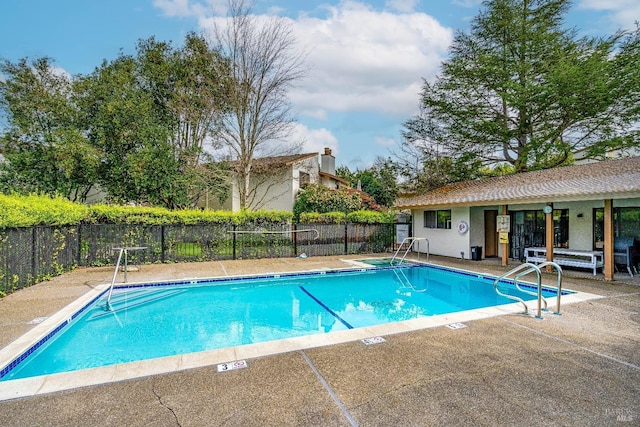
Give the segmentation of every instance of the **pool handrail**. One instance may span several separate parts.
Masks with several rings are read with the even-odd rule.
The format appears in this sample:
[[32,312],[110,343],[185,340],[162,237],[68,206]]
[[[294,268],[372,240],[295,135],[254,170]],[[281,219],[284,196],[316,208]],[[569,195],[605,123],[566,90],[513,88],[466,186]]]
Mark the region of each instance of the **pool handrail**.
[[[427,238],[419,237],[405,237],[394,254],[390,262],[390,265],[393,265],[394,260],[396,259],[403,245],[409,241],[411,242],[407,248],[403,256],[397,265],[399,265],[403,263],[408,253],[411,249],[416,241],[426,241],[427,245],[427,249],[426,253],[427,257],[427,263],[429,260],[429,241]],[[419,257],[419,252],[418,253],[418,259]]]
[[[526,289],[522,289],[519,285],[520,278],[524,277],[534,271],[533,267],[526,270],[516,275],[513,280],[516,287],[519,291],[536,297],[544,303],[544,308],[541,310],[547,311],[548,304],[545,298],[541,294],[540,282],[538,284],[538,289],[536,292],[530,291]],[[536,266],[538,272],[540,272],[539,266]],[[541,277],[539,276],[539,282]]]
[[134,247],[112,247],[111,249],[112,251],[117,250],[119,251],[118,257],[115,268],[112,280],[109,288],[106,305],[107,310],[111,311],[111,305],[110,303],[113,290],[123,253],[124,253],[124,281],[127,282],[127,272],[128,268],[127,263],[127,255],[129,250],[142,250],[147,249],[147,247],[138,246]]
[[[509,299],[519,302],[524,306],[525,310],[524,314],[528,314],[528,307],[522,298],[515,296],[503,293],[498,289],[498,285],[501,280],[505,280],[509,276],[527,268],[529,269],[533,269],[532,271],[536,272],[537,277],[537,281],[540,297],[541,293],[540,280],[541,274],[539,269],[536,265],[529,263],[524,263],[514,268],[506,273],[495,279],[494,284],[494,289],[498,295],[502,296]],[[541,318],[541,301],[539,298],[538,303],[538,315],[535,317]]]
[[[560,309],[562,289],[562,277],[563,273],[562,269],[560,265],[552,261],[546,261],[537,265],[538,268],[549,266],[553,267],[556,271],[557,275],[557,299],[556,310],[553,314],[559,315],[561,314]],[[546,300],[545,302],[545,308],[546,306]]]
[[[408,288],[416,292],[426,292],[427,288],[420,289],[416,289],[415,287],[407,277],[404,272],[400,269],[392,269],[396,277],[400,283],[404,288]],[[399,275],[399,274],[402,275],[402,278]],[[401,279],[404,278],[404,282],[403,279]]]
[[320,235],[318,230],[314,228],[309,228],[307,229],[300,229],[278,230],[227,230],[227,233],[236,234],[287,234],[292,233],[313,232],[315,235],[312,240],[317,240]]
[[109,289],[107,297],[106,307],[109,312],[111,308],[110,303],[111,298],[114,285],[116,280],[119,267],[122,257],[124,250],[124,248],[111,248],[114,249],[119,249],[119,252],[112,280]]
[[[513,280],[515,285],[518,290],[524,293],[537,296],[537,318],[542,318],[541,311],[542,311],[541,304],[544,300],[545,310],[547,310],[547,301],[542,295],[541,268],[549,266],[554,268],[557,273],[557,308],[553,314],[560,315],[560,308],[562,288],[562,269],[557,263],[550,261],[546,261],[539,264],[525,263],[518,266],[494,280],[494,290],[500,295],[510,299],[518,301],[525,306],[525,314],[528,314],[528,308],[522,299],[500,292],[497,286],[500,281],[513,274],[523,270],[520,274],[516,275]],[[536,283],[537,287],[537,293],[535,293],[519,288],[519,279],[532,272],[535,272],[537,277]]]

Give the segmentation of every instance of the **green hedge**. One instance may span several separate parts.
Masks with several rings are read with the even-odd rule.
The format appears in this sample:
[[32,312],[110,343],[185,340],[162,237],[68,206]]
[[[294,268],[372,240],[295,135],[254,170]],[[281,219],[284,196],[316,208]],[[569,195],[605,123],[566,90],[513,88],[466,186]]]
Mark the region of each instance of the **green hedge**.
[[364,223],[368,224],[383,223],[394,223],[396,216],[396,212],[392,211],[369,211],[362,210],[351,212],[346,215],[347,222],[354,223]]
[[232,224],[241,225],[249,223],[260,223],[278,224],[291,222],[292,214],[287,212],[273,211],[238,212],[202,210],[195,209],[173,210],[157,207],[129,207],[105,205],[93,205],[91,209],[91,216],[89,221],[93,223],[158,225],[176,225],[215,224]]
[[49,225],[53,226],[78,224],[89,216],[89,207],[84,205],[72,202],[65,198],[60,197],[52,198],[44,196],[31,195],[27,196],[9,196],[0,194],[0,228],[23,227],[27,227],[41,225]]
[[304,213],[300,213],[300,223],[307,224],[319,223],[332,224],[342,224],[346,222],[346,214],[343,212],[328,212],[324,213],[312,212],[306,212]]
[[[61,197],[53,198],[35,195],[25,196],[13,195],[9,196],[0,194],[0,228],[25,227],[41,225],[70,225],[82,223],[160,225],[229,224],[241,225],[248,224],[284,224],[293,222],[293,213],[278,211],[245,211],[241,212],[198,210],[173,210],[157,207],[136,207],[101,204],[89,206],[71,202]],[[302,223],[393,223],[396,212],[356,211],[346,214],[342,212],[314,213],[301,213],[300,218]]]
[[311,213],[300,213],[300,222],[309,224],[312,223],[331,223],[335,224],[346,223],[372,224],[381,223],[393,223],[397,214],[392,211],[385,212],[369,211],[360,210],[346,214],[343,212],[335,212],[319,213],[315,212]]

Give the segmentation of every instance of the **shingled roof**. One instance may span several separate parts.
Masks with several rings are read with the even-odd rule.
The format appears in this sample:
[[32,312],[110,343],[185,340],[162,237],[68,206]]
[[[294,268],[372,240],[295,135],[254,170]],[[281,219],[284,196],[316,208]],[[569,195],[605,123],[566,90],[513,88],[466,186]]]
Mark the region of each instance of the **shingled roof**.
[[[301,154],[297,154],[278,156],[262,157],[253,159],[252,164],[252,172],[257,174],[266,173],[290,166],[295,163],[301,161],[318,156],[318,153],[305,153]],[[229,162],[230,167],[234,169],[239,167],[239,163],[235,160]]]
[[395,208],[402,209],[430,207],[483,206],[502,204],[536,203],[603,199],[640,198],[640,157],[630,157],[622,159],[601,161],[594,163],[548,169],[451,184],[419,195],[402,196],[396,200]]

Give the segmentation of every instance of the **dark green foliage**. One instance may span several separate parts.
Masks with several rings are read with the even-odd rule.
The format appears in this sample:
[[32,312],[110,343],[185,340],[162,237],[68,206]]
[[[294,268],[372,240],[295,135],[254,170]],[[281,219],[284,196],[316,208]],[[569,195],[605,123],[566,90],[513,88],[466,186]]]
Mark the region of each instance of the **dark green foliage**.
[[[6,76],[6,82],[0,82],[0,110],[6,118],[7,126],[0,135],[0,150],[7,161],[0,164],[0,190],[6,192],[60,194],[72,200],[84,201],[90,189],[97,185],[105,192],[108,200],[117,203],[142,203],[175,208],[194,207],[205,189],[214,194],[216,189],[227,189],[228,176],[218,168],[203,166],[210,161],[203,144],[216,132],[221,116],[228,111],[229,62],[206,42],[205,37],[188,33],[183,47],[177,48],[153,38],[139,42],[136,55],[121,55],[113,61],[104,61],[91,75],[71,77],[56,68],[47,57],[29,63],[25,58],[15,64],[5,61],[0,66],[0,72]],[[217,196],[222,199],[228,196],[223,190]]]
[[73,86],[71,77],[55,67],[49,58],[41,58],[31,62],[24,59],[14,63],[3,61],[0,65],[0,71],[7,81],[0,80],[0,109],[6,120],[7,126],[0,135],[0,149],[6,161],[0,162],[0,191],[17,191],[25,195],[34,191],[52,195],[61,194],[72,200],[83,200],[95,182],[100,155],[86,138],[82,128],[78,126],[79,111],[73,97]]
[[396,182],[397,168],[393,162],[389,159],[377,158],[375,164],[369,168],[352,172],[346,167],[337,168],[336,175],[348,180],[353,188],[356,188],[360,182],[361,190],[371,196],[377,204],[383,207],[392,207],[398,192],[398,187]]
[[293,207],[293,213],[294,221],[299,221],[301,213],[313,213],[342,212],[347,213],[359,210],[373,210],[378,211],[382,208],[368,194],[347,188],[341,188],[336,190],[330,189],[320,184],[307,185],[307,186],[299,192]]
[[574,30],[563,30],[563,19],[572,3],[568,0],[489,0],[474,21],[469,33],[457,33],[450,49],[450,58],[442,64],[441,74],[432,82],[424,81],[421,99],[421,113],[405,123],[404,173],[413,181],[424,175],[434,175],[433,182],[422,183],[428,187],[481,175],[482,166],[505,162],[513,165],[515,172],[553,167],[571,162],[574,154],[579,151],[593,159],[613,150],[625,150],[640,145],[639,132],[636,125],[640,117],[640,31],[619,32],[606,38],[577,38]]
[[210,49],[202,37],[188,33],[183,48],[178,49],[152,38],[139,42],[137,56],[121,56],[114,61],[106,62],[91,75],[80,80],[77,91],[81,94],[82,111],[86,113],[84,123],[92,142],[104,155],[100,168],[99,183],[107,192],[110,200],[117,203],[140,202],[174,208],[194,206],[204,188],[227,188],[219,183],[222,175],[218,170],[202,166],[209,159],[205,154],[203,141],[214,132],[216,121],[224,111],[227,66],[225,60],[214,50]]

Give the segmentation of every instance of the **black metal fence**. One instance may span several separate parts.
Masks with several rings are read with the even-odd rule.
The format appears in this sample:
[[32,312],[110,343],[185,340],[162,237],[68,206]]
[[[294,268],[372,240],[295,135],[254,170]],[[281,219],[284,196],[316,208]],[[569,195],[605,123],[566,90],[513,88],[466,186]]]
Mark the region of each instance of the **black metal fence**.
[[69,270],[76,266],[94,266],[113,265],[117,254],[111,248],[142,246],[148,249],[129,252],[128,257],[131,263],[141,264],[149,263],[207,261],[216,260],[291,257],[304,253],[310,256],[319,256],[382,252],[394,246],[394,224],[287,224],[278,226],[242,225],[160,225],[152,226],[140,225],[84,224],[79,226],[18,228],[0,230],[0,293],[6,294]]

